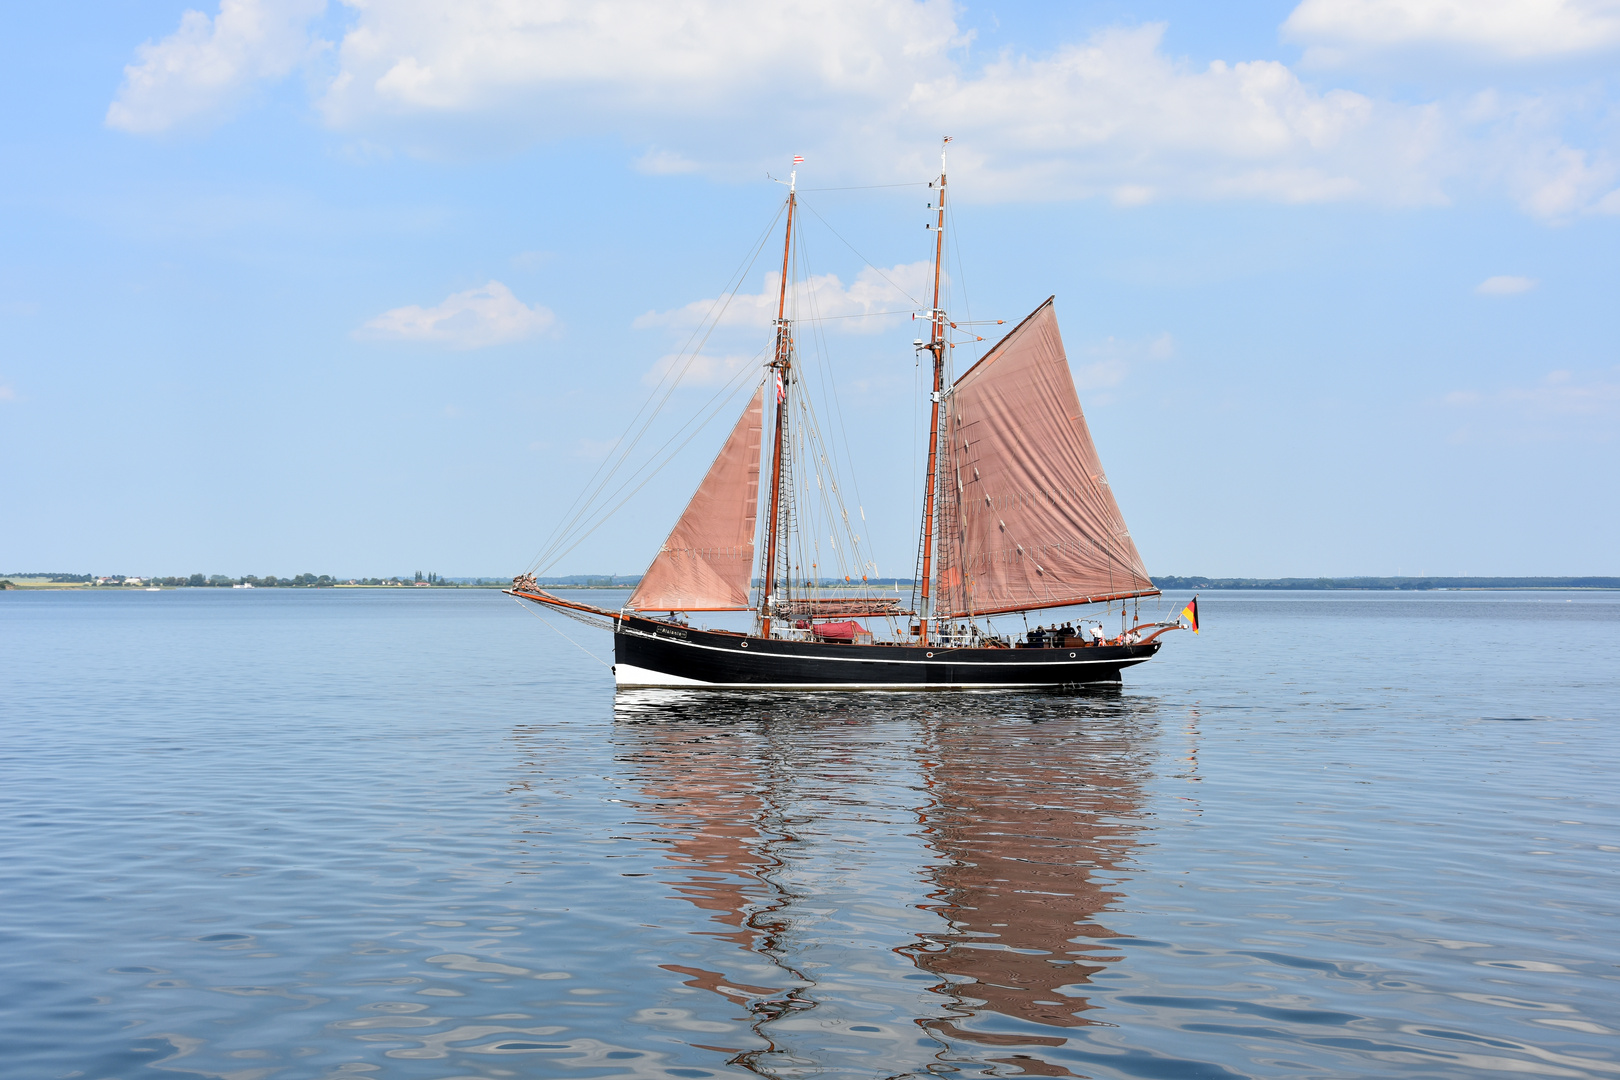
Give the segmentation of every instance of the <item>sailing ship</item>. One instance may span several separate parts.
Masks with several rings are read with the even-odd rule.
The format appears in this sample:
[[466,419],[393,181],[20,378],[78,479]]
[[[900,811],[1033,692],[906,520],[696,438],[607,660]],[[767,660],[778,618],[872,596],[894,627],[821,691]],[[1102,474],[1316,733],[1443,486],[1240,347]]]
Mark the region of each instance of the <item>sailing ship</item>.
[[[1176,622],[1131,621],[1141,599],[1158,596],[1111,492],[1083,414],[1049,297],[958,377],[952,377],[950,334],[963,326],[940,306],[947,189],[942,151],[935,222],[929,337],[913,343],[933,369],[918,555],[910,607],[873,587],[831,588],[789,553],[803,533],[795,500],[795,396],[804,394],[788,303],[798,197],[795,171],[787,182],[783,254],[773,345],[759,383],[687,506],[623,608],[612,610],[558,596],[539,587],[533,569],[514,578],[510,595],[613,633],[615,683],[621,687],[662,687],[827,690],[1059,687],[1120,680],[1122,670],[1153,657]],[[1119,631],[1038,628],[1017,636],[998,632],[990,619],[1057,608],[1118,603]],[[681,616],[696,612],[753,612],[748,631],[695,627]]]

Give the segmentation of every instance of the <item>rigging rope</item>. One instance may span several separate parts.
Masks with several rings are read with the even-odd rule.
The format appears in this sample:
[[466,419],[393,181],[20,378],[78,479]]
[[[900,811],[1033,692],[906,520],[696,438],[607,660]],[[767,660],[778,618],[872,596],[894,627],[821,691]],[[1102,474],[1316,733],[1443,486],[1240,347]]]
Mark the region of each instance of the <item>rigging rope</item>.
[[869,190],[878,189],[926,186],[929,181],[917,181],[900,183],[850,186],[846,187],[826,187],[810,189],[799,189],[800,193],[811,191],[818,192],[829,191]]
[[831,232],[876,273],[885,281],[915,304],[921,306],[923,302],[914,297],[905,289],[894,282],[878,267],[868,259],[835,229],[831,225],[810,203],[801,199],[799,204],[810,211]]
[[912,309],[896,309],[888,311],[870,312],[843,315],[815,316],[800,321],[816,323],[840,319],[851,319],[904,314],[912,314]]
[[[862,556],[860,536],[853,531],[839,485],[839,471],[827,452],[827,445],[821,434],[814,404],[807,392],[804,396],[810,435],[816,447],[818,461],[825,465],[836,507],[828,502],[824,490],[822,501],[830,523],[840,524],[850,541],[850,556],[860,569],[859,576],[865,578],[867,569],[871,569],[871,576],[877,576],[876,564]],[[839,425],[849,465],[849,477],[864,521],[864,502],[859,487],[858,474],[853,467],[855,456],[851,447],[835,380],[831,378],[831,361],[824,330],[817,324],[812,329],[823,395],[831,402],[833,414]],[[844,562],[836,540],[829,533],[829,539],[840,556],[841,576],[850,577],[850,567]],[[817,298],[813,289],[805,299],[814,316],[817,310]],[[808,254],[800,242],[802,257],[805,264],[805,278],[809,281]]]
[[589,650],[580,645],[532,608],[529,602],[513,597],[515,602],[570,643],[603,666],[612,669],[612,665],[602,660]]
[[[743,367],[709,402],[721,401],[712,411],[706,403],[707,416],[702,411],[684,424],[616,489],[608,498],[615,498],[630,485],[643,470],[656,461],[644,477],[616,503],[596,516],[593,522],[575,537],[567,547],[551,554],[547,569],[576,549],[676,458],[679,453],[706,428],[708,424],[730,404],[743,384],[731,385],[740,375],[753,374],[755,369]],[[693,428],[685,439],[665,456],[658,458],[688,427]],[[723,394],[726,400],[720,401]]]
[[[529,573],[542,572],[554,565],[567,552],[557,553],[556,548],[567,540],[582,518],[593,512],[593,506],[630,456],[701,353],[709,338],[722,320],[743,280],[752,268],[785,208],[785,202],[757,239],[748,256],[728,280],[727,288],[714,302],[677,357],[687,356],[678,373],[673,362],[660,377],[632,418],[617,443],[616,451],[600,465],[567,510],[538,555],[529,564]],[[643,420],[638,431],[626,442],[639,420]],[[578,545],[577,539],[568,550]]]

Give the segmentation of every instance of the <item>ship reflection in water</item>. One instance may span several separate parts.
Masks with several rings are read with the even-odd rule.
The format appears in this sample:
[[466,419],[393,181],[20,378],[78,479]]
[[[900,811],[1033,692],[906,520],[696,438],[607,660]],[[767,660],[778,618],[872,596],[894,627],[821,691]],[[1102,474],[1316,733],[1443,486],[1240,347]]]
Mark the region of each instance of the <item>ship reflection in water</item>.
[[662,966],[737,1006],[760,1040],[754,1047],[729,1047],[732,1062],[772,1076],[810,1071],[884,1076],[972,1066],[1028,1075],[1067,1075],[1090,1055],[1064,1050],[1098,1013],[1086,996],[1089,982],[1120,959],[1102,916],[1118,895],[1110,890],[1136,844],[1153,727],[1153,703],[1109,688],[1052,696],[986,694],[927,700],[896,695],[849,698],[691,695],[667,691],[623,691],[616,702],[618,752],[642,794],[639,820],[666,850],[659,879],[706,916],[695,926],[697,960],[676,960]]

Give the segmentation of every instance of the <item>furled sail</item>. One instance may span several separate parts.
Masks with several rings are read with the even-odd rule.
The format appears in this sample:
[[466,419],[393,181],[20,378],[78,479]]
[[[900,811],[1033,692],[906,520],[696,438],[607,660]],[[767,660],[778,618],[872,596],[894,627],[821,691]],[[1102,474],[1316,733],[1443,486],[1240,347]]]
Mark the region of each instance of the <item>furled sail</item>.
[[763,386],[757,389],[685,510],[629,600],[629,609],[647,611],[740,610],[750,608],[749,593],[753,563],[761,452]]
[[1156,594],[1106,480],[1081,409],[1050,298],[958,380],[948,394],[941,483],[940,550],[936,614],[945,617],[971,616]]

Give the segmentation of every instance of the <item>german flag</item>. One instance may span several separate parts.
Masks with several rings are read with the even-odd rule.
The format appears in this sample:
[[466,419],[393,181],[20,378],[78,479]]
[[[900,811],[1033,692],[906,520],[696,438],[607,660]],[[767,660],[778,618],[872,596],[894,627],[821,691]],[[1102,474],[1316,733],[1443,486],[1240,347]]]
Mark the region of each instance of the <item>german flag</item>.
[[1197,602],[1196,595],[1181,612],[1181,617],[1187,621],[1195,634],[1199,633]]

